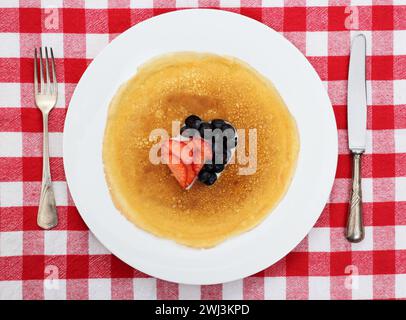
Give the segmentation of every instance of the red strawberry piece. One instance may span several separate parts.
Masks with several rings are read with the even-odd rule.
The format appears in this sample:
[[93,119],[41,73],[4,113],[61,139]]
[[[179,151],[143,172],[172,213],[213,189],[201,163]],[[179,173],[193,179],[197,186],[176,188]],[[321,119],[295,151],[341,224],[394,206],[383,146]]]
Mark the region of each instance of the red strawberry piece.
[[187,173],[186,166],[182,163],[177,164],[169,163],[168,162],[168,166],[171,171],[176,179],[179,183],[181,187],[185,189],[188,185],[187,180]]
[[193,168],[193,165],[185,165],[187,174],[187,183],[186,181],[187,186],[191,185],[192,184],[194,180],[197,175]]
[[206,140],[198,138],[194,138],[192,141],[194,145],[194,159],[193,164],[194,170],[196,173],[200,172],[206,161],[212,158],[212,150],[210,145]]
[[161,150],[162,159],[164,160],[164,163],[171,163],[178,164],[182,161],[180,161],[181,155],[181,151],[185,144],[184,142],[171,139],[167,139],[162,145]]

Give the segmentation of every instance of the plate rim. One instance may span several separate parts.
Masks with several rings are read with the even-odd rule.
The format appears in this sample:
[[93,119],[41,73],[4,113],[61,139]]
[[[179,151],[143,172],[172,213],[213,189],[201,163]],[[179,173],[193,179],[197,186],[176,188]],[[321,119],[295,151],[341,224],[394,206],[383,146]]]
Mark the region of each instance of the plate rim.
[[[163,16],[184,14],[186,12],[194,12],[199,11],[214,12],[217,14],[234,15],[240,18],[252,21],[265,27],[279,37],[284,39],[286,44],[294,49],[303,59],[311,71],[317,78],[318,82],[322,83],[318,74],[304,55],[287,39],[278,32],[262,23],[243,15],[227,11],[216,9],[181,9],[155,16],[136,24],[119,35],[104,48],[92,61],[87,68],[78,82],[70,101],[67,111],[63,134],[63,160],[67,184],[71,193],[72,198],[79,213],[89,229],[104,246],[114,255],[134,268],[143,272],[164,280],[180,283],[201,285],[223,283],[243,278],[260,271],[276,263],[294,249],[300,242],[298,242],[286,252],[275,259],[271,263],[265,262],[262,266],[257,266],[256,271],[251,271],[240,272],[239,276],[231,276],[222,280],[211,280],[207,278],[199,280],[193,279],[190,277],[157,275],[145,270],[144,266],[139,265],[135,266],[127,261],[121,253],[115,252],[111,245],[106,243],[100,233],[93,230],[92,223],[79,207],[76,197],[74,189],[71,189],[72,184],[70,170],[71,167],[68,158],[65,153],[66,148],[69,144],[68,134],[71,123],[72,112],[73,108],[71,106],[76,100],[82,80],[90,73],[92,66],[101,53],[114,43],[123,37],[131,30],[140,26],[151,22],[151,20],[158,20]],[[327,202],[335,180],[335,174],[337,166],[338,156],[338,133],[333,108],[329,96],[324,88],[324,95],[330,104],[327,112],[332,126],[333,140],[334,155],[332,155],[333,161],[329,181],[325,184],[329,186],[326,192],[327,196],[319,203],[322,203],[320,211],[312,220],[311,226],[304,234],[301,240],[309,233],[320,216]],[[285,197],[285,194],[281,200]]]

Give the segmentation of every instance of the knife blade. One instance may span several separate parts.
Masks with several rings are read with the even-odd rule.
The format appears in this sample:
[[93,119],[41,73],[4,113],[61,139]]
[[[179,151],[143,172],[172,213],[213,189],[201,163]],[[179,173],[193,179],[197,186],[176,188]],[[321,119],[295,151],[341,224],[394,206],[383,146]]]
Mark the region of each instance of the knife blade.
[[348,81],[347,111],[348,133],[349,149],[354,153],[362,153],[365,151],[366,143],[366,126],[367,112],[366,89],[365,68],[366,40],[364,34],[359,34],[354,39],[352,43],[350,57]]

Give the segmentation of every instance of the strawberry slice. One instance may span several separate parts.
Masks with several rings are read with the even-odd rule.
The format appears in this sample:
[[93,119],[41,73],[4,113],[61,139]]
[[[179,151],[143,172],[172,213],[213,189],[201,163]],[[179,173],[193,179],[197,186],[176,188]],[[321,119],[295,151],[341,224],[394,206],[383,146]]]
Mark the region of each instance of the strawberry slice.
[[187,173],[186,166],[182,163],[177,164],[169,163],[167,165],[182,188],[186,189],[189,184],[187,182]]
[[194,138],[189,141],[182,141],[171,139],[169,139],[162,144],[161,151],[163,162],[167,164],[172,173],[179,183],[182,188],[186,189],[192,184],[207,160],[212,158],[212,153],[210,144],[206,141],[200,138]]

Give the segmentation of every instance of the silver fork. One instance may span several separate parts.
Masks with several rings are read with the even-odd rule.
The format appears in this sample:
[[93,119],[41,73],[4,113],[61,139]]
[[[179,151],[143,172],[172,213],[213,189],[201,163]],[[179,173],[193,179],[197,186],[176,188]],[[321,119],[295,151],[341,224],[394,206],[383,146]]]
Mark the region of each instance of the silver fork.
[[[41,194],[37,218],[37,225],[44,229],[50,229],[56,226],[58,222],[55,199],[50,173],[49,156],[48,120],[48,116],[50,112],[55,105],[57,100],[57,84],[53,51],[50,47],[50,52],[51,58],[48,57],[48,50],[45,46],[45,71],[43,67],[43,61],[42,48],[39,48],[39,75],[40,83],[38,83],[37,60],[37,50],[35,47],[34,68],[34,90],[35,102],[38,108],[41,110],[43,119],[43,168]],[[50,68],[52,75],[52,81],[50,74]],[[51,69],[49,66],[51,63]]]

